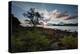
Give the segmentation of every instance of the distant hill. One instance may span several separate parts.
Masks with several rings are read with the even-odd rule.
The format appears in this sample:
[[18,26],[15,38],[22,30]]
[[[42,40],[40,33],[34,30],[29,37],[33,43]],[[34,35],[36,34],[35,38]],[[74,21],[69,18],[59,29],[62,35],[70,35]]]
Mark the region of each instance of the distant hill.
[[19,19],[18,21],[17,17],[15,17],[12,13],[10,16],[10,20],[9,24],[12,26],[9,27],[11,27],[13,34],[17,29],[18,28],[20,27],[19,23],[20,25]]
[[78,26],[78,23],[73,24],[69,23],[71,24],[47,24],[50,26]]
[[20,23],[18,19],[12,14],[11,15],[11,20],[12,26],[19,26]]

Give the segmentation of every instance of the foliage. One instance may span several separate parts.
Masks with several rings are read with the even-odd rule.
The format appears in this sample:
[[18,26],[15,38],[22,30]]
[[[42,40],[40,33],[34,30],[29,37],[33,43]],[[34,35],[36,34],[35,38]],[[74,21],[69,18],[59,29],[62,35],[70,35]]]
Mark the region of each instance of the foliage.
[[64,36],[64,37],[60,39],[63,44],[68,48],[77,48],[77,41],[78,43],[77,37],[69,36]]
[[31,30],[33,31],[25,30],[20,30],[22,29],[16,31],[18,32],[12,36],[11,35],[12,39],[11,38],[12,43],[11,41],[12,47],[12,51],[16,52],[23,51],[32,51],[45,50],[47,49],[49,42],[48,44],[48,40],[45,35],[41,35],[39,31],[35,30],[37,31]]
[[35,26],[37,24],[39,24],[39,18],[42,18],[39,12],[35,12],[35,8],[31,8],[28,12],[27,10],[27,13],[23,13],[23,16],[29,18],[31,23]]

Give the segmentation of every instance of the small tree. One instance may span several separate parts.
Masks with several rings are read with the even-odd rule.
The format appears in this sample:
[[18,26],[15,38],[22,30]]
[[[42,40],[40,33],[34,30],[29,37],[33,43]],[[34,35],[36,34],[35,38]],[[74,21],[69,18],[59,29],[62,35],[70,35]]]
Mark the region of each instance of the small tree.
[[25,17],[27,17],[31,20],[30,21],[33,25],[34,26],[38,24],[39,24],[39,18],[41,18],[41,14],[40,16],[39,12],[35,12],[35,8],[30,8],[29,12],[28,10],[27,13],[23,13],[24,18]]

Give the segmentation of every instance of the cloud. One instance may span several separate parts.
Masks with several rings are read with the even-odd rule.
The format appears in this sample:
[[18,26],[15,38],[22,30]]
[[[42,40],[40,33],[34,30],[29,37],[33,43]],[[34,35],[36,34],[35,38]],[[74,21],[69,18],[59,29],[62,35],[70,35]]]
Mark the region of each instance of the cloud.
[[78,18],[78,16],[76,15],[72,16],[70,16],[65,19],[66,20],[68,20]]
[[[36,9],[35,12],[39,12],[43,18],[44,19],[39,19],[39,21],[41,24],[45,24],[50,23],[57,24],[61,22],[66,23],[77,23],[76,17],[77,19],[77,14],[73,15],[73,16],[68,13],[68,11],[66,11],[62,12],[57,9],[56,9],[52,11],[48,11],[45,9]],[[24,20],[19,20],[21,21],[23,26],[26,25],[26,21]],[[25,18],[28,19],[30,18]]]
[[77,14],[74,13],[74,15],[69,14],[69,12],[68,11],[60,12],[60,11],[56,9],[54,10],[50,13],[49,12],[50,16],[49,14],[50,18],[63,18],[64,20],[75,19],[73,18],[78,18]]

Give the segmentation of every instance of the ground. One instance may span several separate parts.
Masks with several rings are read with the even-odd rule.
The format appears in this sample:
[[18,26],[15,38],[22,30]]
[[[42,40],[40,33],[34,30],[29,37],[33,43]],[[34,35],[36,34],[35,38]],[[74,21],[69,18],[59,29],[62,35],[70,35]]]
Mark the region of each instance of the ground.
[[10,48],[11,52],[24,52],[37,51],[41,51],[52,50],[56,50],[71,49],[77,49],[78,45],[77,47],[77,41],[78,43],[77,38],[77,32],[71,32],[58,30],[52,29],[47,29],[40,27],[15,27],[13,31],[12,29],[11,40],[11,47]]

